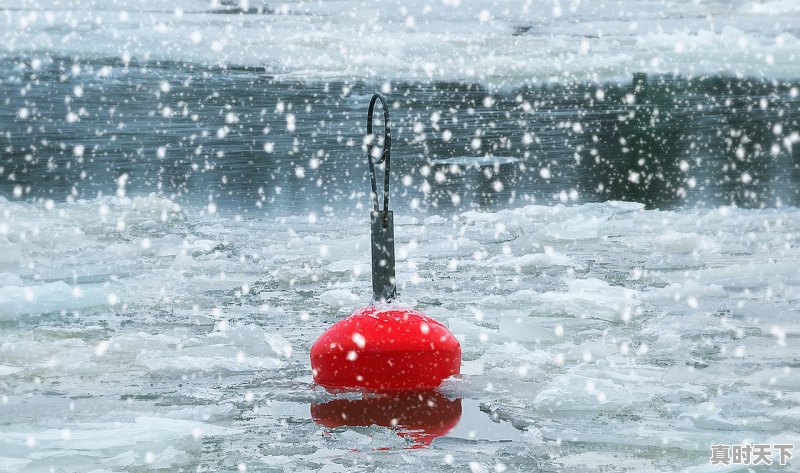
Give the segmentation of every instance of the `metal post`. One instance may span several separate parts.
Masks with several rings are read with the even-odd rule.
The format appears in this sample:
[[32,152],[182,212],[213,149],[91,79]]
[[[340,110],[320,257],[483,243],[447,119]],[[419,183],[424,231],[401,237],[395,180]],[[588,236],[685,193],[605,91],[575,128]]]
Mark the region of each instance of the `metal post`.
[[[371,199],[373,206],[371,213],[371,242],[373,301],[390,301],[396,298],[394,229],[393,222],[393,214],[389,209],[389,190],[391,135],[389,111],[385,97],[376,92],[372,97],[368,108],[367,127],[367,134],[371,137],[367,142],[367,154],[371,185]],[[379,99],[382,105],[384,117],[384,143],[381,158],[374,162],[372,153],[374,146],[372,137],[373,129],[372,123],[375,104]],[[375,166],[384,165],[383,210],[379,207]]]

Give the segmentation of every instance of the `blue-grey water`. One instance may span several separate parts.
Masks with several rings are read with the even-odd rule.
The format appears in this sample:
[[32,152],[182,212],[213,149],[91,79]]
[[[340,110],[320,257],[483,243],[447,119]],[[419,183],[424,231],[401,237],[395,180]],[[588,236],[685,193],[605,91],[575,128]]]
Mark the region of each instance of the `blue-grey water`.
[[[730,205],[751,208],[797,205],[800,200],[800,164],[797,123],[800,107],[797,82],[710,76],[692,79],[636,75],[627,83],[559,85],[513,89],[494,93],[479,85],[462,83],[394,84],[384,90],[391,104],[394,139],[392,153],[392,202],[408,211],[486,209],[493,210],[533,203],[634,201],[658,208]],[[3,141],[0,192],[10,197],[62,201],[117,194],[122,175],[126,194],[143,195],[153,192],[184,203],[213,203],[220,209],[250,215],[339,211],[349,215],[366,202],[368,187],[364,141],[367,103],[372,93],[383,88],[382,84],[331,82],[306,83],[278,81],[259,69],[207,68],[178,63],[110,64],[66,58],[39,61],[34,68],[29,58],[0,60]]]

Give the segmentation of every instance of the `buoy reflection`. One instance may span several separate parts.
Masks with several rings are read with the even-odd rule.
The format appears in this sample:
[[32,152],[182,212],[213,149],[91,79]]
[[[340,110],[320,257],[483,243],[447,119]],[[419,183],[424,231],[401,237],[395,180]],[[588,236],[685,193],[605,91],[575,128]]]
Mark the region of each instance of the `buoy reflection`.
[[459,421],[462,413],[461,399],[449,399],[437,391],[381,394],[364,394],[361,399],[337,399],[322,403],[311,404],[311,416],[316,423],[332,428],[346,426],[368,426],[372,425],[395,428],[398,435],[411,439],[418,446],[429,445],[434,438],[445,435],[452,430]]

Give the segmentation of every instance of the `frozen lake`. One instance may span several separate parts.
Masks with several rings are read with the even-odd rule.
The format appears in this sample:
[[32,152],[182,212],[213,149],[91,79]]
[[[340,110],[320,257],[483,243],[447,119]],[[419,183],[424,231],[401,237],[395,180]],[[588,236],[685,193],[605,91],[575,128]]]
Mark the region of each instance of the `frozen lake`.
[[[236,470],[241,462],[252,471],[449,470],[475,464],[484,469],[584,471],[602,466],[609,470],[707,468],[710,443],[797,442],[798,377],[796,371],[800,283],[798,209],[646,210],[634,203],[533,206],[495,212],[462,212],[453,216],[399,217],[397,224],[401,300],[447,324],[463,343],[463,376],[444,385],[446,399],[460,399],[464,426],[431,441],[430,448],[406,450],[413,442],[385,427],[328,428],[311,420],[310,405],[333,399],[311,382],[307,352],[314,339],[328,326],[368,300],[367,226],[361,218],[337,217],[238,218],[203,214],[160,197],[108,198],[52,206],[3,201],[3,275],[0,350],[2,466],[10,470],[113,471],[161,467],[173,470]],[[488,428],[493,413],[502,425],[498,433]]]
[[[800,318],[800,126],[799,7],[792,1],[670,2],[628,1],[601,7],[595,2],[380,2],[372,13],[359,2],[174,2],[0,1],[0,130],[0,471],[475,471],[737,471],[709,463],[711,444],[800,443]],[[435,393],[392,399],[328,393],[312,382],[307,352],[319,333],[370,300],[368,199],[363,139],[367,101],[374,90],[383,90],[393,107],[392,185],[400,301],[444,322],[462,343],[462,374]],[[339,426],[342,411],[357,425]]]

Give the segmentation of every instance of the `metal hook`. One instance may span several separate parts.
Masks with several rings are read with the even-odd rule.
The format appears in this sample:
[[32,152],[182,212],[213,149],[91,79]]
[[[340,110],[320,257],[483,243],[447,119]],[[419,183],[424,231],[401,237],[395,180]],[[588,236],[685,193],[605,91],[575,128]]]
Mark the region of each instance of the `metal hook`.
[[[383,212],[388,211],[389,195],[390,160],[391,142],[391,131],[388,105],[384,96],[379,93],[375,93],[372,97],[368,108],[367,127],[367,133],[370,137],[367,146],[367,155],[371,182],[373,210],[377,211],[381,210],[378,203],[377,184],[375,172],[375,166],[385,162],[384,169],[384,185]],[[372,137],[373,129],[373,116],[375,104],[378,99],[381,102],[384,116],[384,142],[382,154],[378,161],[373,160],[373,151],[374,145]]]
[[[368,108],[367,131],[370,137],[367,143],[367,154],[371,184],[371,197],[373,208],[370,214],[371,219],[372,265],[373,299],[377,301],[390,301],[397,297],[395,278],[395,255],[393,214],[389,209],[389,189],[390,167],[391,134],[389,112],[385,97],[377,92],[372,97]],[[373,155],[374,144],[372,137],[373,128],[372,126],[374,107],[377,100],[381,101],[384,114],[384,145],[380,160],[374,162]],[[384,181],[383,210],[379,208],[375,166],[384,163]]]

